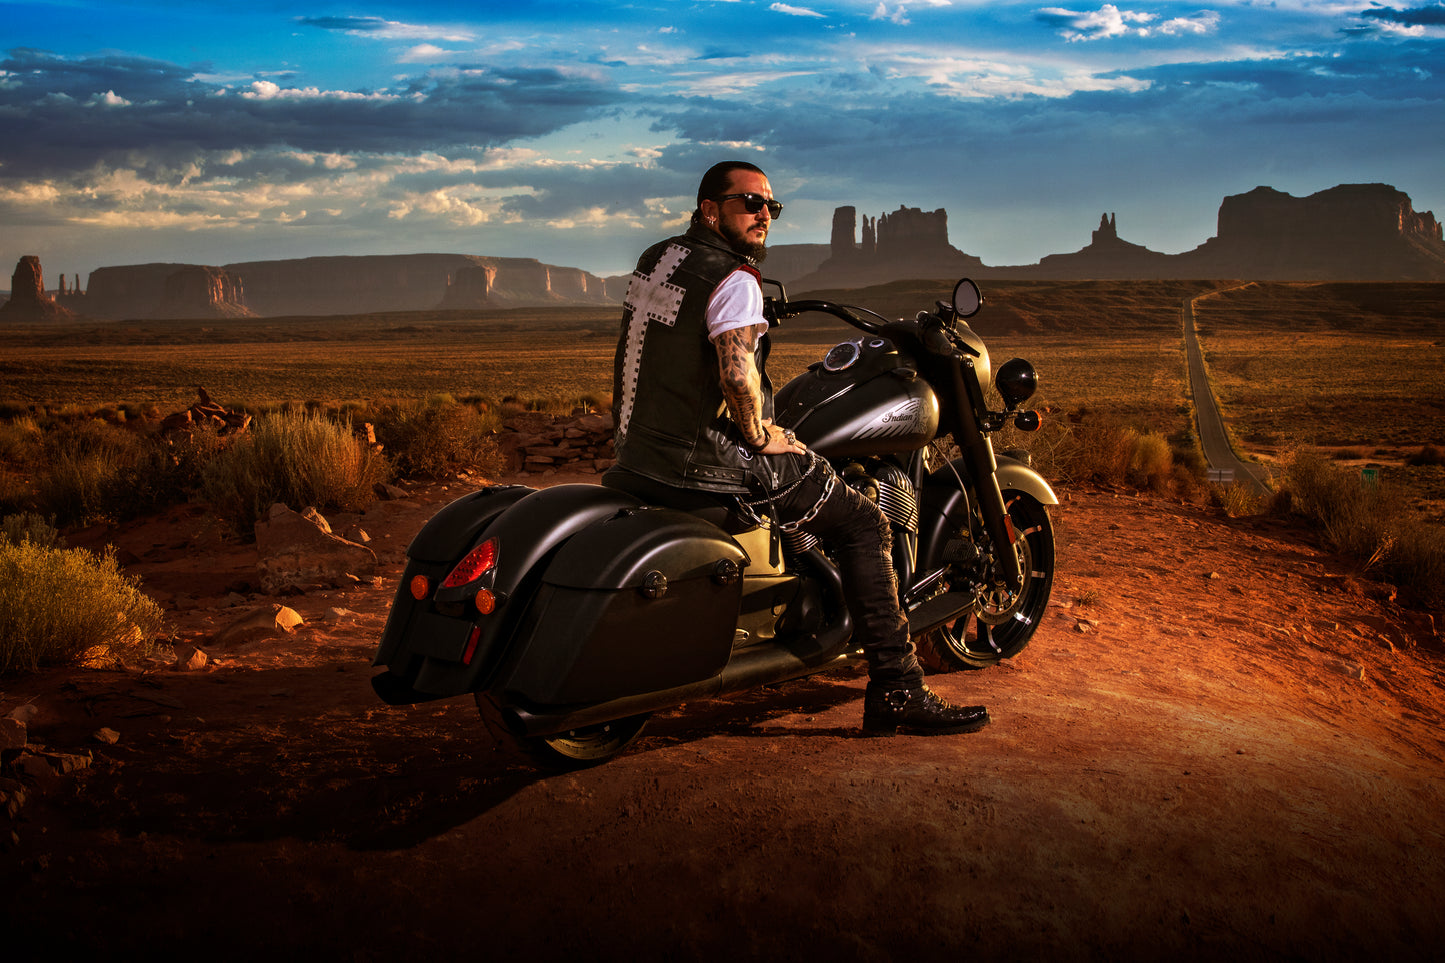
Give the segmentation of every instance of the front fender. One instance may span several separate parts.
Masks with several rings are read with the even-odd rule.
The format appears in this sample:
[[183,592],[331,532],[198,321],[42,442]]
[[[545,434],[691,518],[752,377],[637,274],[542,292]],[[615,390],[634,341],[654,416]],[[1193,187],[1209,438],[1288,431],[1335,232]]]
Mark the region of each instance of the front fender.
[[[974,498],[972,480],[964,461],[960,458],[928,475],[924,480],[920,501],[918,572],[923,573],[941,567],[943,553],[948,541],[960,530],[967,530],[970,524],[970,499]],[[1022,491],[1044,505],[1057,505],[1059,501],[1051,486],[1035,469],[1010,456],[998,454],[996,476],[1001,492]],[[960,478],[967,489],[960,488]]]
[[995,473],[1002,491],[1015,490],[1021,491],[1031,496],[1042,505],[1058,505],[1059,501],[1053,489],[1042,475],[1030,466],[1016,459],[1006,455],[997,456],[998,467]]

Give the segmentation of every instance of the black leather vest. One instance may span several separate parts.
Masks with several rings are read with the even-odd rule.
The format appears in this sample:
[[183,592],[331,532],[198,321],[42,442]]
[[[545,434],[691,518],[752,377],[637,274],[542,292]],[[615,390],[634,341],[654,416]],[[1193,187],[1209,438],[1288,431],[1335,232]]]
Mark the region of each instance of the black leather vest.
[[[746,493],[761,460],[742,444],[742,435],[728,414],[720,383],[718,355],[706,329],[706,308],[716,288],[732,272],[751,263],[710,230],[694,225],[686,234],[657,243],[642,254],[628,287],[614,365],[615,448],[619,467],[676,487],[726,493]],[[759,341],[757,361],[762,380],[765,419],[773,416],[772,388],[764,366],[770,342],[766,334]]]

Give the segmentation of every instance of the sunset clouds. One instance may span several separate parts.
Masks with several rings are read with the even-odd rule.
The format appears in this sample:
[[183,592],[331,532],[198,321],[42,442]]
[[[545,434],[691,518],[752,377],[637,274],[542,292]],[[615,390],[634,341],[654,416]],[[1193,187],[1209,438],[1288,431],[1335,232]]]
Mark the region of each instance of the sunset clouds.
[[953,243],[992,264],[1023,263],[1084,245],[1100,211],[1116,211],[1123,236],[1165,252],[1192,248],[1211,234],[1219,199],[1264,184],[1300,195],[1345,182],[1392,182],[1423,208],[1445,209],[1438,159],[1445,144],[1445,4],[1310,3],[1033,3],[717,0],[647,0],[627,5],[518,0],[499,9],[465,2],[281,5],[78,1],[13,5],[0,70],[0,220],[7,228],[0,260],[38,253],[53,273],[150,260],[225,261],[314,254],[425,251],[530,256],[607,273],[627,270],[638,246],[684,221],[700,171],[722,156],[747,156],[766,167],[789,206],[774,243],[827,241],[833,207],[847,203],[875,213],[902,205],[949,208]]

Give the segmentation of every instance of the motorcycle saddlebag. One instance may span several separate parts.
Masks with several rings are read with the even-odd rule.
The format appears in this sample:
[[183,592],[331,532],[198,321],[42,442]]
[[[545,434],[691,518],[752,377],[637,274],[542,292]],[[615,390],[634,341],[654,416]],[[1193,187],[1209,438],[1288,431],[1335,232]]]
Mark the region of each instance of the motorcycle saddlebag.
[[613,699],[710,679],[728,663],[740,609],[746,554],[733,539],[712,524],[682,511],[650,507],[623,511],[583,529],[562,546],[545,571],[540,590],[518,635],[520,649],[498,687],[534,705],[568,705]]

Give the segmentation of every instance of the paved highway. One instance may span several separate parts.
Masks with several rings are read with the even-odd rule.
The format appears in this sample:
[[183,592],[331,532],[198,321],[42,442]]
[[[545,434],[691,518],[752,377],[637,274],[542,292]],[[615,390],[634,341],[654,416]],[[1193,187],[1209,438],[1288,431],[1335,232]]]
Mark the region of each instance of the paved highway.
[[1216,399],[1209,383],[1195,329],[1193,299],[1185,299],[1182,304],[1182,323],[1190,386],[1196,414],[1197,427],[1205,459],[1211,472],[1227,472],[1230,479],[1238,483],[1248,485],[1259,495],[1266,496],[1271,492],[1263,480],[1264,472],[1262,466],[1243,462],[1238,458],[1230,445]]

